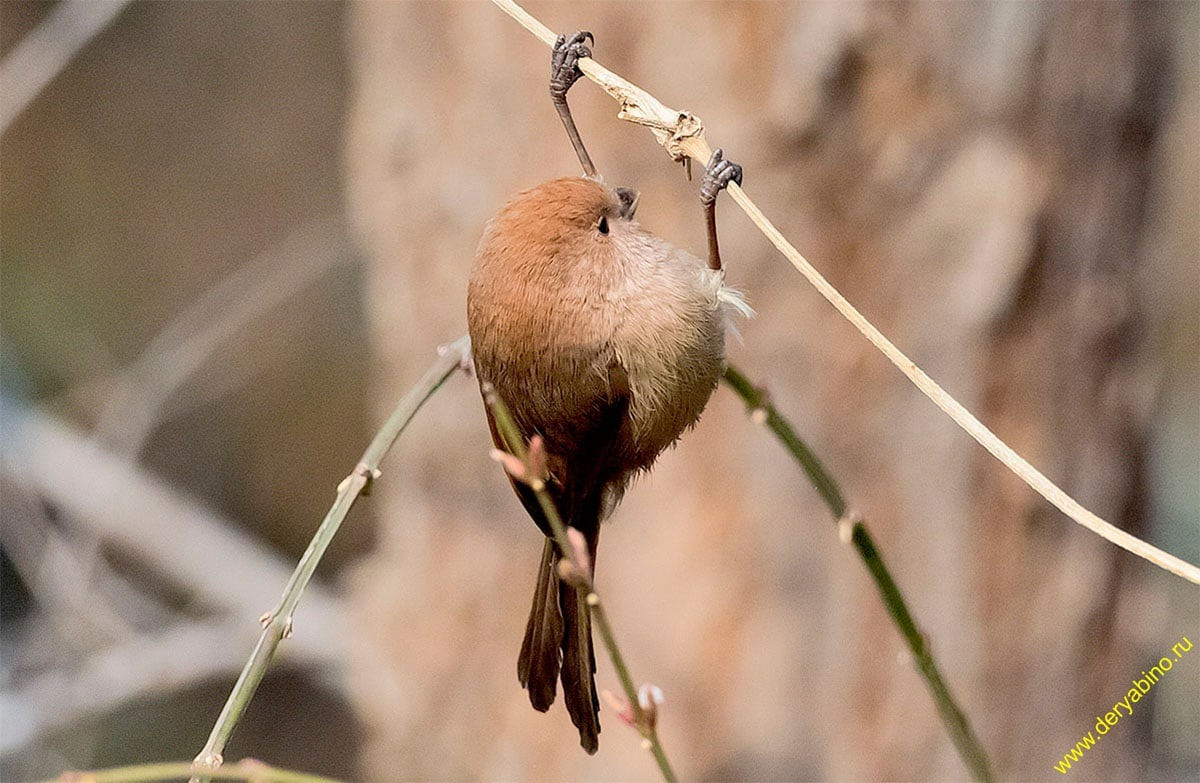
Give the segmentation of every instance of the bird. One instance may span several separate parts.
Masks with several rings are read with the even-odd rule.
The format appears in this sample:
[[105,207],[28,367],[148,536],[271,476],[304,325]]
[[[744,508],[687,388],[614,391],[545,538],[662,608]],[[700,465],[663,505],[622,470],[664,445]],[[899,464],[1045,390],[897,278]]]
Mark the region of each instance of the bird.
[[[467,312],[475,372],[485,395],[494,392],[505,403],[523,439],[540,436],[546,453],[547,487],[565,523],[583,534],[588,572],[585,580],[563,580],[554,535],[531,487],[509,476],[516,494],[545,537],[534,596],[518,660],[518,678],[535,709],[544,712],[553,704],[561,677],[565,704],[586,753],[596,753],[600,728],[588,594],[594,572],[600,524],[615,508],[629,483],[698,420],[724,369],[726,329],[733,314],[750,314],[743,296],[725,285],[716,234],[714,201],[729,182],[742,183],[742,169],[714,151],[699,189],[708,231],[708,262],[657,238],[634,219],[639,197],[632,189],[605,186],[582,142],[565,97],[580,73],[578,59],[591,56],[591,32],[557,37],[551,57],[550,94],[585,174],[554,179],[518,193],[493,216],[483,231],[468,284]],[[484,406],[493,440],[499,450],[505,448],[490,408]]]

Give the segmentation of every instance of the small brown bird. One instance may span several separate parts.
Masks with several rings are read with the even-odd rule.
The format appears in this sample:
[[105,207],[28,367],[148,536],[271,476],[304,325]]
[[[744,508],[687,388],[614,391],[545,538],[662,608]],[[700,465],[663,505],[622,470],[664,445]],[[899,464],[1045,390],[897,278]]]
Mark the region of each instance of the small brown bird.
[[[556,179],[518,194],[491,219],[479,245],[467,295],[468,320],[476,370],[481,384],[490,383],[508,406],[524,438],[541,435],[549,456],[549,488],[565,522],[584,534],[593,568],[601,520],[616,506],[632,476],[651,467],[657,456],[698,420],[723,371],[726,322],[731,311],[749,312],[740,296],[724,286],[715,230],[715,198],[730,180],[741,182],[741,169],[716,152],[707,167],[700,192],[710,239],[708,264],[647,232],[633,219],[638,197],[630,190],[601,185],[567,108],[566,92],[580,74],[576,61],[591,54],[585,43],[591,34],[580,32],[568,39],[560,35],[552,57],[551,95],[588,177]],[[588,754],[596,752],[600,730],[590,618],[585,589],[559,581],[558,550],[535,496],[526,485],[513,482],[518,497],[546,537],[531,610],[518,662],[519,679],[535,709],[546,712],[555,698],[560,669],[566,706]],[[489,412],[494,443],[503,447]]]

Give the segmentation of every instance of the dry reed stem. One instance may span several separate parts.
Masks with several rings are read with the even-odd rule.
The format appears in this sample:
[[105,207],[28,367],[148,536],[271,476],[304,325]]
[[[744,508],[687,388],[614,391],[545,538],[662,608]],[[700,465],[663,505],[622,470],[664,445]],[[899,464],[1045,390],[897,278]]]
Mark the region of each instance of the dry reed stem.
[[[1164,569],[1200,585],[1200,568],[1120,529],[1085,508],[1013,450],[924,372],[861,314],[834,286],[827,281],[775,227],[736,183],[730,183],[728,190],[732,198],[770,241],[812,285],[922,392],[974,439],[1039,494],[1077,523],[1124,549]],[[580,70],[622,105],[617,117],[649,127],[675,161],[688,157],[704,165],[711,156],[711,149],[704,137],[703,123],[689,112],[671,109],[643,90],[610,71],[591,58],[579,59]],[[491,0],[546,44],[552,46],[556,35],[511,0]]]

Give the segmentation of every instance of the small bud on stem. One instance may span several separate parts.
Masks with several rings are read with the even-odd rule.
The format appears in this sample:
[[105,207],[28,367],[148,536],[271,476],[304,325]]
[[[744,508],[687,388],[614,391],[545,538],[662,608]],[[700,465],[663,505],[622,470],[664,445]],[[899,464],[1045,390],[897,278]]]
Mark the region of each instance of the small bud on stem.
[[514,479],[523,483],[528,483],[528,472],[525,463],[515,456],[505,451],[498,449],[492,449],[490,452],[490,457],[502,466],[507,473]]
[[658,708],[663,702],[664,696],[660,687],[650,683],[645,683],[638,690],[638,700],[643,720],[649,730],[655,730],[658,716]]

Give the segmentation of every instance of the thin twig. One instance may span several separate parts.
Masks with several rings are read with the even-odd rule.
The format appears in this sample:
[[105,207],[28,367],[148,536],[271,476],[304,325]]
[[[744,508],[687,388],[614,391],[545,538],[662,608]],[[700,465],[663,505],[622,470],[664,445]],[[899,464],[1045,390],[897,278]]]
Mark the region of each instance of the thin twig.
[[[290,571],[287,562],[258,539],[147,471],[98,447],[90,438],[47,414],[6,397],[4,436],[0,441],[0,471],[17,477],[72,524],[87,530],[137,564],[143,573],[165,574],[198,605],[214,608],[235,617],[258,611],[274,599]],[[343,637],[335,599],[326,589],[312,590],[307,599],[308,624],[322,629],[297,643],[304,651],[325,659],[327,651],[309,650],[309,646],[337,646]]]
[[[104,589],[121,581],[104,559],[87,558],[88,543],[95,538],[94,534],[81,534],[74,530],[65,530],[51,521],[51,511],[35,491],[18,471],[0,470],[0,494],[5,500],[0,506],[0,546],[29,590],[35,604],[43,608],[64,643],[70,646],[84,649],[128,636],[134,631],[125,607],[118,608]],[[85,545],[80,547],[79,538],[85,539]]]
[[338,487],[337,496],[288,582],[279,606],[264,618],[264,628],[255,649],[242,671],[204,747],[193,762],[197,777],[212,778],[211,772],[221,766],[225,747],[262,679],[280,641],[291,634],[294,612],[321,558],[357,498],[368,491],[370,483],[380,475],[379,466],[383,458],[424,403],[469,357],[469,339],[464,336],[440,351],[440,356],[421,379],[401,401],[373,439],[355,469]]
[[[535,470],[529,470],[526,482],[536,496],[544,515],[549,523],[562,557],[570,562],[574,574],[585,582],[588,590],[587,603],[626,696],[631,716],[631,723],[642,735],[647,748],[652,752],[664,779],[672,783],[677,780],[657,734],[656,717],[642,708],[638,692],[618,644],[603,604],[589,576],[590,569],[579,560],[568,536],[568,531],[542,479]],[[529,450],[507,408],[494,389],[485,386],[485,399],[509,452],[522,463],[529,464]]]
[[[0,703],[29,713],[25,725],[0,737],[0,756],[68,723],[107,711],[154,688],[175,687],[240,670],[242,662],[222,649],[209,650],[218,638],[240,645],[245,637],[218,630],[219,623],[258,612],[273,599],[291,571],[283,558],[224,518],[125,459],[111,455],[86,436],[41,411],[6,398],[4,438],[0,440],[0,474],[6,487],[15,481],[56,510],[59,521],[74,534],[85,530],[134,565],[128,572],[164,575],[178,591],[191,597],[192,604],[213,612],[218,617],[172,627],[95,650],[63,672],[30,676],[21,670],[0,689]],[[290,652],[298,664],[319,667],[324,675],[340,675],[344,634],[336,598],[320,584],[312,584],[306,594],[306,632]],[[115,572],[93,587],[130,601],[143,613],[151,606],[149,596],[118,580],[128,575]],[[156,607],[150,615],[165,623],[172,618]],[[5,524],[5,534],[13,533],[14,524]]]
[[[166,762],[145,764],[91,771],[67,771],[55,781],[45,781],[45,783],[161,783],[165,781],[186,779],[192,772],[192,766],[185,762]],[[207,774],[210,779],[220,781],[244,781],[248,783],[339,783],[334,779],[274,767],[255,760],[243,760]]]
[[337,218],[323,218],[292,230],[282,241],[230,272],[181,311],[149,342],[138,357],[119,373],[97,419],[93,437],[112,452],[135,459],[154,430],[162,423],[168,403],[218,351],[228,346],[242,329],[290,300],[339,265],[354,259]]
[[[254,642],[254,630],[242,614],[238,620],[227,614],[218,618],[178,621],[171,627],[126,638],[88,655],[81,662],[20,678],[0,689],[0,704],[9,715],[20,715],[0,735],[0,757],[32,746],[54,732],[61,732],[84,721],[98,719],[137,699],[150,699],[236,674],[245,662],[243,649]],[[342,664],[341,652],[336,647],[309,643],[289,651],[288,664],[327,677]],[[313,618],[306,614],[305,641],[326,640],[332,635],[313,628]]]
[[[1194,583],[1200,584],[1200,568],[1160,549],[1116,527],[1085,508],[1014,451],[936,383],[854,308],[782,235],[736,183],[730,183],[728,190],[734,200],[772,243],[820,293],[933,402],[973,438],[1032,488],[1074,521],[1118,546]],[[618,118],[647,126],[676,161],[689,157],[704,165],[711,156],[711,149],[705,139],[703,123],[689,112],[670,109],[648,93],[613,73],[589,57],[578,60],[581,71],[622,104]],[[511,0],[492,1],[546,44],[552,46],[555,35]]]
[[886,608],[901,632],[932,695],[942,720],[963,761],[977,781],[989,781],[993,779],[986,753],[961,709],[957,705],[934,660],[924,634],[920,631],[862,519],[856,515],[847,513],[847,504],[837,484],[818,459],[796,433],[789,421],[772,405],[763,391],[755,386],[736,368],[728,366],[724,375],[725,382],[746,404],[753,418],[762,421],[779,439],[808,476],[829,509],[835,521],[843,531],[848,527],[849,537],[875,582]]
[[0,106],[0,134],[10,125],[51,81],[58,76],[86,45],[113,22],[131,0],[68,0],[52,8],[44,21],[16,44],[0,66],[0,94],[5,96]]

